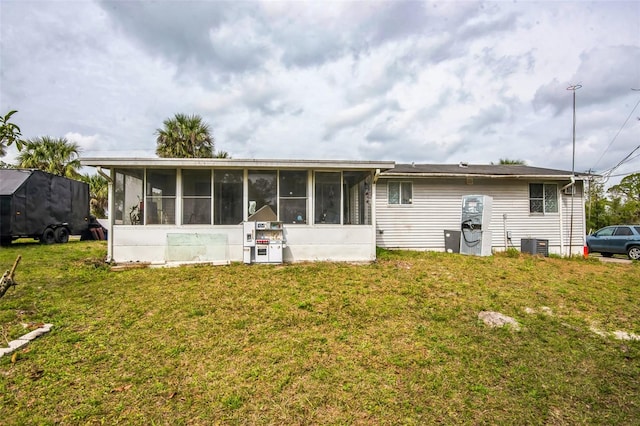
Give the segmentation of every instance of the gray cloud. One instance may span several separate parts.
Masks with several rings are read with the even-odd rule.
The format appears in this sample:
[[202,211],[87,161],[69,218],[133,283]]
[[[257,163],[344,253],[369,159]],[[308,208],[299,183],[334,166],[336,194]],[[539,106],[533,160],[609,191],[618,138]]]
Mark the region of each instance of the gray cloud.
[[401,129],[394,121],[394,116],[389,116],[383,121],[378,123],[366,134],[365,139],[370,142],[378,142],[385,143],[385,142],[401,140],[405,137],[404,129]]
[[324,140],[332,139],[337,133],[347,128],[356,127],[376,116],[384,111],[399,111],[400,107],[396,101],[386,101],[381,99],[375,102],[365,103],[340,111],[332,118],[325,123],[325,129]]
[[582,104],[598,104],[610,102],[612,99],[627,96],[631,88],[640,85],[640,46],[613,46],[611,47],[599,47],[585,52],[580,55],[580,65],[569,81],[563,82],[555,79],[541,87],[536,91],[533,104],[537,111],[548,108],[554,113],[558,114],[572,107],[566,88],[574,84],[582,84],[583,88],[575,94]]
[[371,20],[363,24],[363,28],[371,34],[367,37],[372,45],[378,45],[389,41],[401,39],[414,35],[429,32],[429,26],[427,23],[428,7],[427,3],[412,1],[396,1],[384,4],[385,10],[373,15]]
[[[57,1],[23,0],[1,2],[0,27],[0,109],[19,109],[16,119],[27,137],[72,135],[92,154],[126,156],[141,152],[154,155],[155,129],[176,112],[200,114],[212,127],[218,148],[238,157],[385,159],[407,162],[492,162],[504,157],[524,159],[535,165],[563,168],[570,166],[571,94],[564,89],[571,82],[585,85],[578,93],[577,169],[592,167],[640,96],[628,88],[640,86],[640,60],[635,3],[595,3],[588,9],[571,2],[357,2],[86,1]],[[599,167],[611,166],[637,145],[638,122],[631,120],[605,155]]]
[[[259,33],[263,31],[262,24],[251,19],[249,4],[219,1],[211,2],[118,2],[103,0],[98,3],[113,21],[145,50],[161,57],[175,65],[179,73],[188,72],[195,72],[215,80],[217,71],[227,78],[229,73],[242,73],[260,68],[270,53],[268,41],[251,35],[253,31]],[[244,22],[237,16],[244,16]]]
[[470,118],[467,123],[460,127],[462,131],[472,137],[478,134],[490,135],[496,133],[496,125],[500,124],[508,118],[508,109],[503,105],[493,105],[488,108],[483,109],[477,114]]

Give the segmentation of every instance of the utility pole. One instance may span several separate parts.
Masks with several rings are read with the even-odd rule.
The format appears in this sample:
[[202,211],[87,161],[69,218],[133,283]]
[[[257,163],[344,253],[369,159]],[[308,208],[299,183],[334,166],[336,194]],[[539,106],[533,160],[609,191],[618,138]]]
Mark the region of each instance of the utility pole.
[[[572,179],[575,179],[575,147],[576,125],[576,91],[583,86],[580,84],[568,86],[566,90],[573,91],[573,116],[572,149]],[[572,257],[573,235],[574,204],[575,186],[575,182],[572,187],[571,196],[570,228],[569,249],[569,257]]]

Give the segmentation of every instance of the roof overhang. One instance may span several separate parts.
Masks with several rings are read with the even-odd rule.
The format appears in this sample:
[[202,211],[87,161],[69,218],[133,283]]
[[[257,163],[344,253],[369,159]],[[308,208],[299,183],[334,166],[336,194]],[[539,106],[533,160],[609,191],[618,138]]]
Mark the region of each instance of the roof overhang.
[[246,168],[293,169],[315,169],[338,170],[386,170],[394,167],[395,161],[359,161],[337,160],[308,160],[286,159],[229,159],[207,158],[118,158],[97,157],[93,158],[80,158],[81,166],[101,167],[106,169],[119,168]]
[[499,174],[484,174],[462,173],[390,173],[382,172],[380,176],[382,178],[400,178],[404,179],[411,178],[462,178],[460,179],[473,178],[500,179],[525,179],[529,180],[533,179],[556,180],[571,180],[572,178],[576,180],[586,180],[586,176],[566,174],[560,175],[548,175],[526,174],[511,175]]
[[491,164],[487,165],[462,163],[458,164],[401,164],[396,164],[394,169],[383,171],[379,177],[384,178],[394,179],[421,178],[475,179],[546,180],[566,181],[587,180],[593,175],[569,171],[522,165],[497,165]]

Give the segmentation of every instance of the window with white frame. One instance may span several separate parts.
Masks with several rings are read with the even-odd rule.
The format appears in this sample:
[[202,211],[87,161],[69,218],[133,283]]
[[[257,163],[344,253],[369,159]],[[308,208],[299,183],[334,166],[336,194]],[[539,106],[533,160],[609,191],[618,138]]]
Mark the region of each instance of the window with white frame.
[[370,172],[354,171],[345,171],[343,174],[343,223],[350,225],[371,225],[371,208],[370,191],[372,180],[372,176]]
[[243,219],[243,170],[214,170],[214,225],[227,225],[240,223]]
[[142,225],[144,222],[144,202],[143,198],[144,194],[144,169],[115,169],[114,196],[114,224],[119,225]]
[[261,217],[277,217],[278,211],[277,184],[277,170],[248,170],[248,198],[249,202],[248,209],[249,221],[251,217],[262,209]]
[[408,205],[412,204],[412,182],[403,182],[389,181],[388,184],[388,203],[394,205]]
[[183,196],[182,203],[182,224],[211,224],[211,198],[212,200],[211,170],[206,169],[202,170],[192,170],[184,169],[182,172],[182,192]]
[[308,175],[307,171],[294,171],[284,170],[279,172],[279,195],[280,193],[279,203],[280,221],[289,224],[303,224],[307,223],[307,181]]
[[315,224],[341,224],[340,212],[341,202],[341,172],[315,172]]
[[530,183],[529,186],[530,213],[558,213],[558,195],[557,184]]
[[175,224],[176,188],[176,169],[147,169],[146,174],[146,187],[145,210],[145,224]]

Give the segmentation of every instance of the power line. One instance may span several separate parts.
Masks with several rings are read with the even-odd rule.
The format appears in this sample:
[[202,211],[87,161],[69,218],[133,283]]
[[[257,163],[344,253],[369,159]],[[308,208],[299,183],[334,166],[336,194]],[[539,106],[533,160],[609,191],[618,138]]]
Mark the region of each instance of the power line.
[[640,173],[640,170],[636,170],[636,171],[624,173],[608,176],[610,177],[614,177],[627,176],[633,174]]
[[[596,169],[596,167],[600,161],[602,159],[616,139],[628,122],[636,109],[640,104],[640,99],[639,99],[618,131],[609,144],[605,150],[599,158],[596,163],[592,168],[592,169]],[[631,89],[634,90],[636,89]]]
[[612,168],[608,171],[609,175],[619,167],[630,159],[630,158],[636,151],[640,149],[640,145],[639,145],[633,150],[625,157]]

